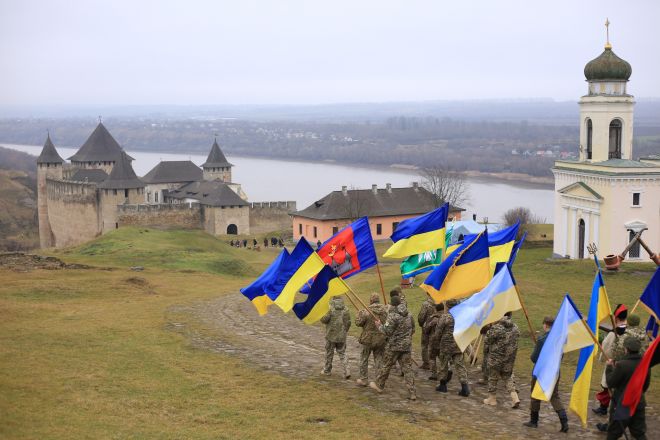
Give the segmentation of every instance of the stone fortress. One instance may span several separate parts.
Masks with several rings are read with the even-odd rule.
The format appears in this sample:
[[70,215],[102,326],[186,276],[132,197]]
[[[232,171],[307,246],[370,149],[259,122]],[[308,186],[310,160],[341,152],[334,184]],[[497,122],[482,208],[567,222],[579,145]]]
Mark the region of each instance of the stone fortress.
[[162,161],[143,177],[138,177],[132,167],[133,158],[126,153],[100,121],[96,128],[68,163],[59,155],[49,135],[37,160],[37,186],[40,247],[64,247],[80,244],[122,226],[132,225],[202,229],[213,235],[254,234],[292,228],[289,213],[296,210],[295,202],[265,202],[249,203],[240,185],[232,181],[232,164],[228,162],[216,140],[212,146],[206,162],[199,167],[190,161]]

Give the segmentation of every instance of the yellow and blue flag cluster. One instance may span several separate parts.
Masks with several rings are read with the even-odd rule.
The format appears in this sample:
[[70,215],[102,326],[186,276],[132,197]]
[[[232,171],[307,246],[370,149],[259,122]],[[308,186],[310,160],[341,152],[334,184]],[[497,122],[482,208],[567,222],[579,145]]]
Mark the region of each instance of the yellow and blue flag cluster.
[[468,239],[432,272],[420,287],[426,291],[433,299],[437,303],[451,299],[469,296],[483,289],[489,282],[491,278],[488,245],[488,233],[485,231],[478,235]]
[[280,266],[278,271],[271,283],[267,284],[265,289],[268,297],[286,313],[292,309],[295,300],[295,296],[303,285],[316,275],[325,265],[322,259],[313,249],[303,236],[290,255],[286,257]]
[[273,302],[266,294],[266,286],[273,282],[276,277],[283,262],[289,255],[288,249],[284,248],[263,274],[247,287],[240,289],[240,292],[250,300],[255,307],[258,313],[262,316],[266,314],[269,306],[273,304]]
[[[520,222],[517,223],[507,228],[494,232],[488,232],[488,238],[489,256],[490,260],[491,276],[495,274],[498,263],[506,263],[512,265],[518,250],[524,240],[526,234],[522,237],[520,241],[516,243],[516,238],[519,230]],[[464,243],[474,238],[477,234],[464,236],[463,243],[457,243],[447,248],[447,253],[450,254],[460,247]]]
[[382,257],[393,258],[402,258],[445,247],[446,222],[449,210],[449,204],[445,203],[442,207],[421,216],[402,221],[397,227],[396,231],[392,234],[391,239],[394,243],[385,253]]
[[580,313],[568,294],[566,294],[550,331],[544,343],[532,373],[537,382],[532,391],[532,397],[541,400],[548,401],[552,395],[559,376],[561,361],[564,353],[590,346],[594,343],[591,333],[583,321]]
[[326,265],[317,275],[309,291],[306,301],[294,305],[293,310],[298,318],[308,324],[311,324],[317,321],[329,311],[329,303],[332,297],[344,294],[348,292],[349,288],[345,282],[330,267]]
[[516,291],[515,282],[506,264],[493,278],[485,288],[453,308],[449,312],[454,318],[454,338],[461,351],[465,350],[468,346],[479,334],[482,327],[498,320],[507,312],[521,309],[522,307]]
[[[592,373],[593,364],[597,348],[596,344],[592,340],[592,344],[581,349],[577,366],[570,400],[569,407],[580,419],[583,425],[586,426]],[[599,324],[611,316],[611,310],[608,297],[600,269],[596,275],[594,280],[590,302],[590,306],[587,320],[587,324],[593,333],[597,334]]]

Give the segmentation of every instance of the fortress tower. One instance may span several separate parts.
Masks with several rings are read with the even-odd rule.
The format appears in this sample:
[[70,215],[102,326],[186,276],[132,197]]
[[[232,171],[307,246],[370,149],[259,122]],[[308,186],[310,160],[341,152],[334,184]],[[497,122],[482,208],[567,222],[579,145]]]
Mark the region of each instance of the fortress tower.
[[[96,128],[85,142],[75,154],[69,158],[73,168],[84,169],[102,169],[106,174],[110,174],[115,163],[119,158],[123,151],[121,147],[100,121]],[[129,160],[134,160],[129,155]]]
[[[554,241],[554,254],[559,257],[570,258],[589,258],[587,246],[595,242],[601,256],[620,253],[637,232],[644,230],[643,238],[653,250],[660,248],[660,156],[633,159],[633,115],[634,97],[627,92],[627,84],[632,72],[630,64],[613,53],[608,37],[604,51],[596,58],[585,65],[584,72],[588,85],[587,94],[580,99],[580,151],[578,161],[558,160],[552,169],[555,178]],[[644,258],[637,243],[628,253],[627,259],[640,261]]]
[[225,183],[231,183],[232,179],[231,168],[233,165],[227,161],[218,144],[216,139],[213,144],[210,152],[205,163],[202,165],[203,171],[203,179],[209,181],[218,179]]
[[62,179],[64,161],[57,152],[48,134],[47,138],[41,153],[37,160],[37,187],[38,209],[38,215],[40,246],[41,248],[52,247],[55,243],[53,233],[48,216],[48,203],[46,178]]
[[144,202],[144,189],[145,185],[137,176],[133,170],[129,156],[123,151],[121,151],[118,160],[114,165],[107,179],[97,185],[99,193],[100,214],[100,229],[101,233],[105,233],[110,230],[118,228],[117,215],[117,206],[124,204],[139,204]]

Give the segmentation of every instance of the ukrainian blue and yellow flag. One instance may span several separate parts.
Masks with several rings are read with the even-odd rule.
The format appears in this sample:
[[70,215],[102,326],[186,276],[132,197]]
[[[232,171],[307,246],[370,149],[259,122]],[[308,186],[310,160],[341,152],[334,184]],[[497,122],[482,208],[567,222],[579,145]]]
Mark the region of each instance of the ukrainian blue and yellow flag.
[[[519,229],[520,221],[510,227],[494,232],[489,232],[488,238],[489,254],[491,269],[491,277],[495,274],[496,268],[498,263],[510,263],[512,260],[513,252],[519,250],[519,244],[516,248],[515,240]],[[447,253],[449,254],[457,249],[462,243],[459,242],[447,248]],[[464,236],[464,242],[477,235],[475,234]],[[519,243],[522,244],[524,236]]]
[[280,253],[276,259],[271,264],[255,281],[248,286],[240,289],[240,292],[250,300],[255,307],[258,313],[262,316],[266,314],[269,306],[273,304],[273,302],[266,294],[265,287],[272,282],[273,282],[283,262],[289,255],[288,251],[285,247]]
[[[597,347],[594,342],[590,345],[581,349],[576,371],[570,400],[569,407],[580,419],[583,424],[586,428],[590,389],[594,357],[596,353]],[[594,334],[597,335],[599,324],[611,316],[611,310],[608,297],[600,270],[598,270],[594,280],[590,302],[589,315],[588,313],[587,324]]]
[[325,265],[322,259],[313,249],[303,236],[299,242],[289,256],[283,261],[277,274],[273,281],[266,286],[266,292],[269,298],[285,312],[289,312],[293,306],[296,294],[305,283],[316,275]]
[[446,223],[449,210],[449,204],[445,203],[442,207],[421,216],[405,220],[398,225],[391,238],[394,243],[385,253],[382,257],[393,258],[402,258],[445,247]]
[[486,231],[467,240],[431,273],[420,287],[426,291],[437,304],[450,299],[469,296],[483,289],[491,280],[488,247],[488,233]]
[[293,310],[298,318],[308,324],[311,324],[317,321],[329,311],[329,303],[332,297],[344,294],[349,291],[348,286],[327,264],[317,275],[309,291],[306,301],[294,305]]
[[656,270],[649,283],[640,297],[639,301],[657,321],[660,321],[660,266]]
[[525,231],[519,241],[516,242],[513,247],[511,251],[511,255],[509,260],[508,263],[509,269],[512,269],[514,263],[517,257],[517,255],[521,247],[524,242],[527,235],[527,231]]
[[559,376],[561,361],[564,353],[592,345],[594,341],[589,330],[586,326],[579,311],[568,294],[566,294],[550,331],[544,343],[532,373],[537,382],[532,391],[532,397],[541,400],[548,401],[552,395]]
[[454,318],[454,338],[461,351],[465,350],[472,341],[477,337],[484,326],[500,319],[507,312],[522,309],[517,293],[514,280],[507,265],[503,266],[485,288],[448,311]]

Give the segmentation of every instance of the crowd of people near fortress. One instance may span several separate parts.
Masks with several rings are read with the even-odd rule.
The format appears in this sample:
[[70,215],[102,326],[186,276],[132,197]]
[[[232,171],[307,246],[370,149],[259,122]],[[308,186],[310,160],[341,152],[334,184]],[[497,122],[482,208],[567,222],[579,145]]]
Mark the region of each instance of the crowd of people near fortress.
[[[378,293],[371,293],[368,309],[362,309],[356,314],[355,325],[363,329],[358,340],[361,346],[357,386],[370,387],[380,394],[384,391],[390,373],[397,363],[411,400],[417,400],[412,353],[412,337],[418,325],[421,331],[422,370],[430,370],[428,379],[437,381],[436,391],[447,394],[452,377],[457,376],[459,384],[458,396],[470,396],[466,358],[477,354],[461,352],[453,337],[454,317],[447,311],[459,302],[453,299],[436,305],[430,297],[423,303],[417,318],[417,324],[408,309],[405,297],[400,287],[396,286],[390,292],[389,305],[381,304]],[[608,359],[601,383],[602,391],[596,395],[600,405],[592,411],[601,416],[610,415],[608,423],[597,423],[597,430],[607,432],[607,440],[621,438],[626,427],[635,439],[646,439],[645,404],[643,397],[634,416],[624,424],[613,420],[614,406],[620,399],[627,384],[649,343],[648,335],[639,326],[640,316],[630,314],[624,305],[617,305],[614,314],[615,327],[603,341],[604,354],[600,359]],[[500,320],[486,326],[480,332],[485,336],[481,372],[478,383],[487,386],[488,397],[482,401],[485,405],[496,406],[498,385],[503,383],[511,400],[511,408],[519,409],[520,401],[513,371],[518,349],[520,332],[509,311]],[[322,375],[331,375],[335,351],[339,357],[345,379],[352,378],[346,350],[347,333],[351,325],[351,318],[341,296],[334,296],[330,302],[330,310],[320,319],[325,326],[326,352]],[[567,413],[559,393],[559,381],[549,401],[560,421],[560,432],[565,433],[569,430]],[[532,364],[536,363],[547,336],[554,322],[554,318],[546,316],[543,320],[544,333],[538,338],[530,359]],[[530,428],[538,428],[541,401],[531,397],[530,419],[523,425]],[[376,372],[372,374],[373,380],[369,382],[368,365],[372,357]],[[649,386],[650,374],[643,390]],[[534,389],[534,378],[530,387]]]
[[[258,249],[259,245],[258,239],[254,238],[250,240],[246,239],[240,240],[230,240],[229,244],[233,247],[241,248]],[[284,247],[284,242],[282,238],[272,237],[271,238],[265,237],[263,240],[263,244],[264,248],[271,247],[275,248],[280,246],[280,248]]]

